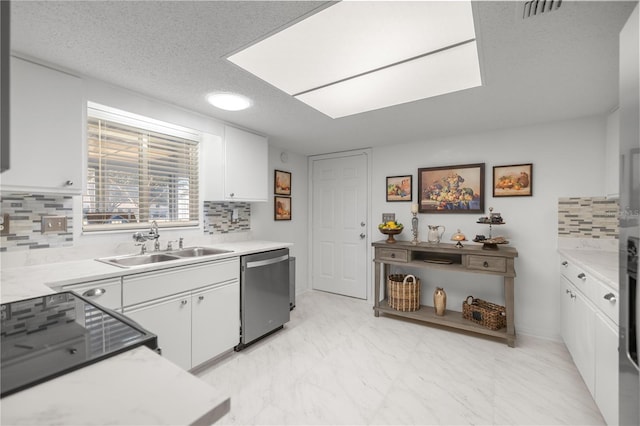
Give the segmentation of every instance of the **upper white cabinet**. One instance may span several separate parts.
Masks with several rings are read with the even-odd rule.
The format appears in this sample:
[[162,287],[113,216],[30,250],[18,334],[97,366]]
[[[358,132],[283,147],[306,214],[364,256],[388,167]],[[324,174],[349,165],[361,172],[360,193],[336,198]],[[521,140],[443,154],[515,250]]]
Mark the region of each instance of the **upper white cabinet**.
[[203,199],[209,201],[241,201],[245,202],[262,201],[267,201],[268,195],[268,143],[267,138],[229,126],[225,126],[224,137],[220,138],[212,135],[203,135],[202,148],[203,186],[204,184]]
[[81,193],[83,172],[83,85],[81,79],[43,66],[12,57],[11,62],[10,127],[10,169],[1,174],[1,190],[6,191],[44,192],[76,195]]
[[608,197],[618,197],[619,193],[620,154],[620,117],[619,110],[617,109],[609,115],[607,119],[606,134],[605,163],[605,195]]

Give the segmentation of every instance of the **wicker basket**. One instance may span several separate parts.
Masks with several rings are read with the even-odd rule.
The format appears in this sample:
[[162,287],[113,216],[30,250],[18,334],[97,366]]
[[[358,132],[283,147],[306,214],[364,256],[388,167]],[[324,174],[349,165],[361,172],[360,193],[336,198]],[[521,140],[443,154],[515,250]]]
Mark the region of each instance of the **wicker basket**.
[[462,304],[462,308],[463,318],[484,326],[492,330],[497,330],[506,327],[506,310],[504,306],[499,305],[469,296]]
[[420,309],[420,280],[413,275],[396,274],[388,275],[387,288],[387,298],[389,306],[395,310],[407,312],[408,311],[415,311]]

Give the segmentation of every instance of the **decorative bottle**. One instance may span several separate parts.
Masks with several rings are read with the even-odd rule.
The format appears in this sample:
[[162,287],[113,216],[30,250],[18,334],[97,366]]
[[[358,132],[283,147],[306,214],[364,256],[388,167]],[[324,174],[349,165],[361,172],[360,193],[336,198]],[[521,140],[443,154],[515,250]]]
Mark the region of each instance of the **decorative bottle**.
[[446,293],[443,288],[437,287],[434,293],[433,300],[434,298],[434,306],[435,312],[437,316],[444,316],[446,308]]

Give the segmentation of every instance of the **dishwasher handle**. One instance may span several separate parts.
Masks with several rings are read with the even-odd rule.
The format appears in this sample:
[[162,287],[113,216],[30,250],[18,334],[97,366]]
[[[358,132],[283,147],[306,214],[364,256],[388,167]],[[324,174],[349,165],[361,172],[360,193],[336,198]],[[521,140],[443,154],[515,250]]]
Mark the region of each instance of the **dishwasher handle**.
[[273,258],[257,261],[247,262],[246,264],[246,268],[252,268],[264,266],[286,261],[289,259],[289,256],[290,255],[286,254],[281,256]]

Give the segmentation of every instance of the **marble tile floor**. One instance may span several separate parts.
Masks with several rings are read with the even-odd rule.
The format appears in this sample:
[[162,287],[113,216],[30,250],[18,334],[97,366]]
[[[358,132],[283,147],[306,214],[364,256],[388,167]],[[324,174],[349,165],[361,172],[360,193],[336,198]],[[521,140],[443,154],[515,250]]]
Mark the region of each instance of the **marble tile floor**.
[[298,297],[290,321],[285,328],[238,353],[231,353],[197,375],[231,396],[231,411],[218,423],[237,425],[342,425],[456,425],[475,424],[524,425],[604,425],[604,421],[563,344],[520,335],[515,349],[501,342],[383,316],[375,318],[369,302],[311,290]]

